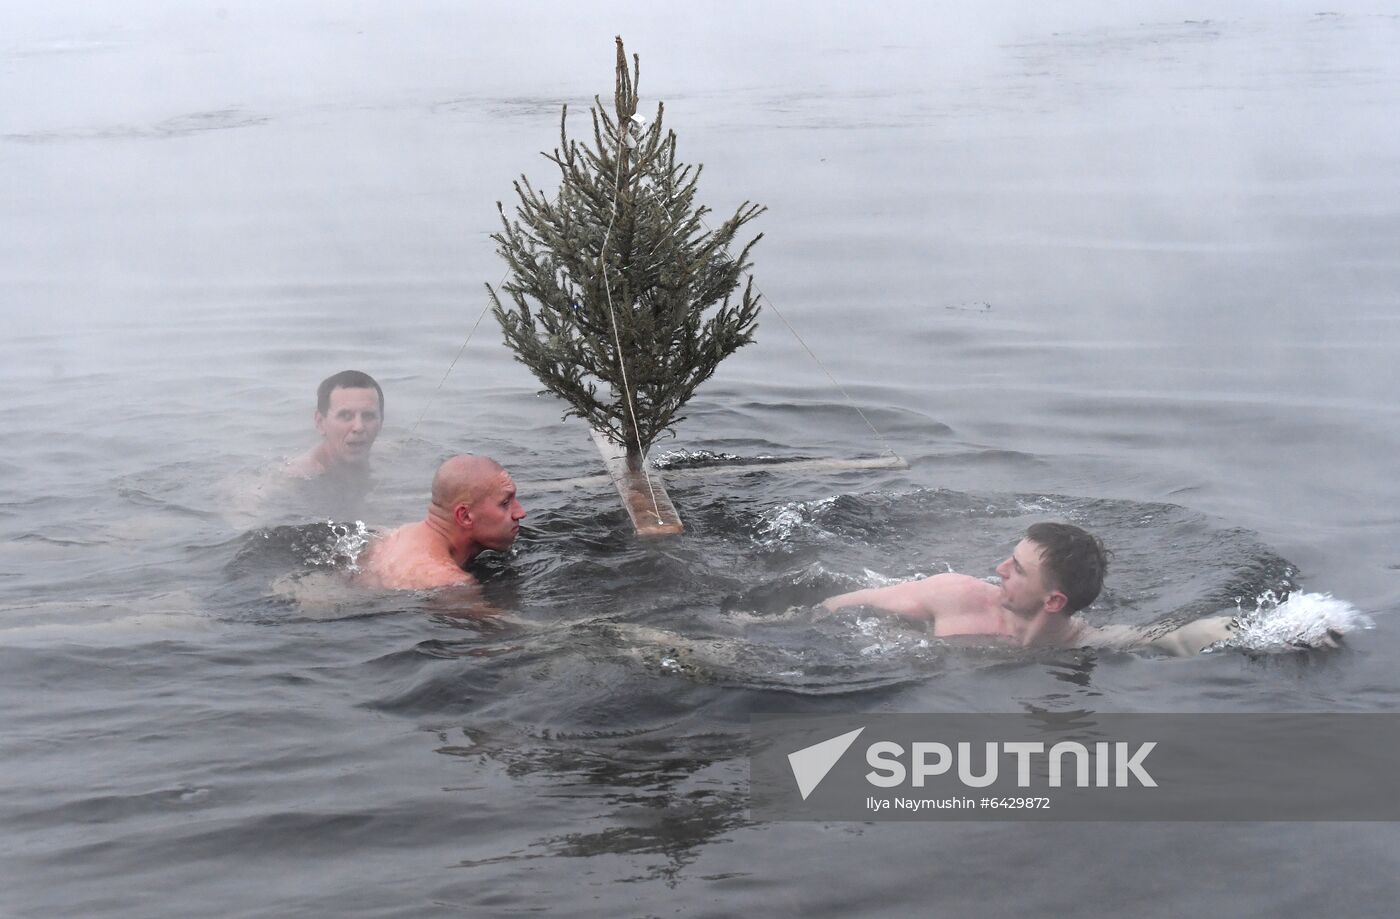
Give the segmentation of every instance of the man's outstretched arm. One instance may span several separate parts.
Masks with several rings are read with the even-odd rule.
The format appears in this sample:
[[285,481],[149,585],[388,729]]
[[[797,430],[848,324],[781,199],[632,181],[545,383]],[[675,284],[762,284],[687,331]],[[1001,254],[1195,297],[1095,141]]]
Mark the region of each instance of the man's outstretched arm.
[[1229,640],[1235,633],[1237,626],[1233,618],[1225,616],[1198,619],[1157,637],[1146,643],[1148,648],[1176,656],[1192,656],[1217,643]]
[[904,582],[886,587],[863,589],[832,597],[822,602],[821,607],[828,613],[855,606],[866,606],[912,619],[932,619],[941,604],[956,592],[965,576],[953,574],[940,574],[928,578]]
[[1112,625],[1098,628],[1086,627],[1080,637],[1085,646],[1109,648],[1132,651],[1153,651],[1179,657],[1193,656],[1219,642],[1230,640],[1238,627],[1233,617],[1219,616],[1199,619],[1160,634],[1153,635],[1151,630],[1140,626]]

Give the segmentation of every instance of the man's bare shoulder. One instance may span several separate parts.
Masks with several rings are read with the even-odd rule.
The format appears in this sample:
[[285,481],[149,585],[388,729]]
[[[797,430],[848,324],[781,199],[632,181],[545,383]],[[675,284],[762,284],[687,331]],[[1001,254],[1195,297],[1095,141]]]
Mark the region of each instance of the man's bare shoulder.
[[356,580],[359,584],[391,590],[412,590],[471,585],[476,581],[452,560],[434,539],[430,528],[422,522],[399,527],[369,545],[358,561],[361,571]]
[[317,456],[317,452],[314,448],[305,453],[287,460],[281,467],[279,471],[284,475],[296,478],[312,478],[324,474],[325,468]]
[[989,582],[983,579],[964,574],[952,572],[948,572],[930,576],[921,582],[926,583],[935,582],[940,585],[945,585],[949,587],[958,587],[964,589],[982,589],[993,587]]

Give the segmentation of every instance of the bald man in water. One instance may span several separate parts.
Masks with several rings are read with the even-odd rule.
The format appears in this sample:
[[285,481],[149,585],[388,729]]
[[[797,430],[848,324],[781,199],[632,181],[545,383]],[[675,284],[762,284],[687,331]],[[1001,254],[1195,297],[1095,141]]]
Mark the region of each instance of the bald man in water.
[[393,590],[428,589],[475,584],[475,580],[463,568],[483,550],[507,551],[515,540],[526,512],[517,500],[515,483],[505,469],[492,459],[471,455],[458,455],[440,465],[432,482],[431,500],[425,520],[393,530],[369,546],[358,560],[360,571],[355,580],[363,585]]

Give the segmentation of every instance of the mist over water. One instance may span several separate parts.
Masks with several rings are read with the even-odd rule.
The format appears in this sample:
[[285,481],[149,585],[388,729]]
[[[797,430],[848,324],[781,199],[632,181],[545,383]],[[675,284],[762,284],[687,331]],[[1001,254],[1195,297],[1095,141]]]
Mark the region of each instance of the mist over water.
[[[905,915],[916,909],[981,916],[1027,911],[1312,915],[1344,902],[1349,915],[1386,915],[1395,832],[1384,825],[804,825],[755,823],[747,812],[747,718],[751,712],[992,712],[1391,711],[1400,701],[1392,613],[1400,599],[1396,291],[1400,289],[1400,19],[1380,4],[929,6],[528,6],[163,3],[5,5],[0,15],[0,676],[4,697],[0,914],[22,916],[625,914]],[[442,381],[504,269],[489,239],[518,174],[547,187],[561,104],[581,132],[592,95],[609,96],[615,33],[642,57],[643,112],[662,99],[685,161],[705,163],[699,195],[720,216],[747,199],[766,204],[754,272],[768,303],[757,338],[701,388],[669,449],[758,457],[905,456],[908,471],[676,473],[670,489],[688,530],[675,542],[635,541],[610,486],[556,482],[603,471],[584,430],[507,353],[489,317]],[[387,392],[364,523],[392,526],[421,516],[434,465],[460,450],[495,455],[512,470],[529,516],[517,548],[474,567],[504,623],[464,619],[450,597],[355,592],[342,577],[364,535],[309,494],[260,508],[240,490],[266,467],[311,445],[315,383],[346,366],[373,373]],[[988,576],[1029,522],[1065,518],[1101,533],[1116,557],[1092,623],[1140,623],[1246,613],[1248,641],[1188,660],[1086,650],[1030,656],[974,643],[953,646],[858,613],[815,621],[806,606],[832,593],[950,569]],[[1275,653],[1330,626],[1348,632],[1343,653]],[[790,322],[880,434],[872,432],[786,329]]]

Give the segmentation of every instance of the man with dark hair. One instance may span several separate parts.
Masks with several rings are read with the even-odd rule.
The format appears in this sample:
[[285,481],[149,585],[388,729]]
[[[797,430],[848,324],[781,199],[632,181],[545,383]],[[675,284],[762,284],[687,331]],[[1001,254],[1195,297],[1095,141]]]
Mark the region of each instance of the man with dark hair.
[[1065,596],[1063,609],[1070,614],[1088,607],[1100,593],[1107,568],[1108,554],[1099,538],[1076,526],[1053,522],[1042,522],[1031,525],[1026,532],[1026,540],[1038,546],[1042,572],[1046,584]]
[[1091,627],[1074,616],[1098,597],[1107,568],[1108,554],[1099,538],[1070,524],[1048,522],[1033,524],[1008,558],[995,568],[1000,584],[952,572],[885,587],[856,591],[827,599],[822,606],[827,613],[850,607],[866,606],[926,624],[936,637],[982,635],[1006,638],[1022,646],[1075,647],[1088,646],[1146,650],[1185,656],[1231,638],[1237,625],[1231,617],[1206,617],[1161,634],[1130,626]]
[[306,479],[327,475],[342,475],[351,480],[368,478],[369,453],[383,425],[384,401],[382,389],[372,377],[360,371],[346,370],[327,377],[318,387],[314,424],[322,440],[310,450],[288,463],[288,472]]
[[384,396],[379,384],[369,375],[357,370],[345,370],[327,377],[317,388],[314,424],[320,439],[310,450],[294,458],[228,477],[223,486],[227,494],[219,501],[223,515],[232,526],[243,528],[310,516],[343,520],[359,519],[365,512],[365,503],[373,485],[370,468],[370,451],[383,426]]
[[886,587],[856,591],[827,599],[822,605],[829,612],[852,606],[868,606],[928,624],[934,636],[982,635],[999,636],[1023,645],[1069,646],[1077,643],[1085,627],[1073,614],[1090,604],[1099,594],[1107,567],[1107,554],[1098,538],[1077,527],[1059,523],[1034,524],[1008,557],[995,569],[1001,580],[1000,586],[965,574],[948,573]]

